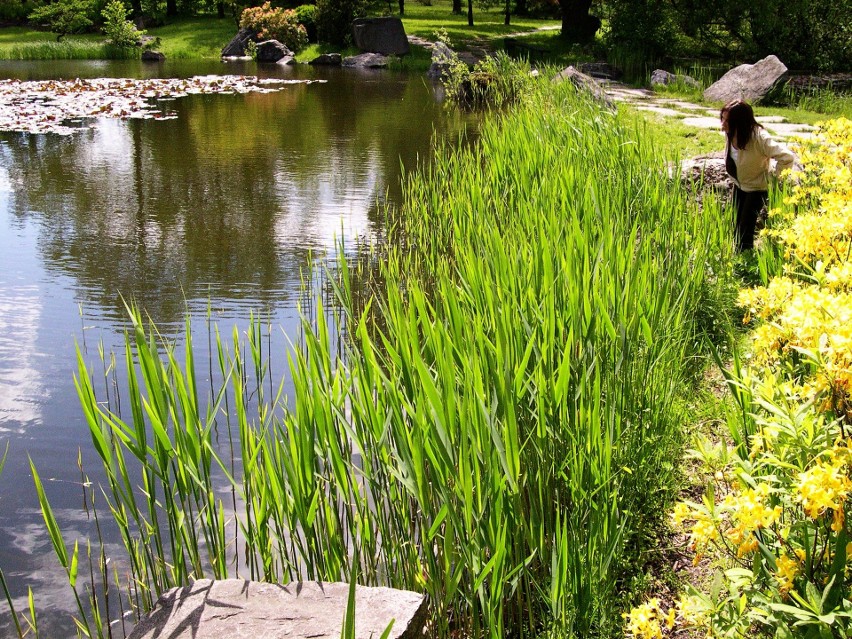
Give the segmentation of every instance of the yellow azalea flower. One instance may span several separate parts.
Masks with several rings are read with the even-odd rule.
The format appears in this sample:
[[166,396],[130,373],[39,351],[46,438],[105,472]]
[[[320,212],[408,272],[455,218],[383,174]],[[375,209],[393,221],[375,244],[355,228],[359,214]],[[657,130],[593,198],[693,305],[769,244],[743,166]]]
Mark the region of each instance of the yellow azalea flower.
[[792,588],[796,577],[800,571],[800,564],[798,560],[789,557],[786,552],[782,552],[781,556],[776,561],[776,578],[779,583],[779,589],[785,596]]
[[629,613],[625,613],[623,616],[627,621],[627,635],[639,639],[662,639],[663,635],[660,620],[664,617],[657,598],[653,598],[646,603],[632,609]]
[[699,597],[695,596],[681,595],[676,604],[678,614],[683,624],[692,627],[705,627],[709,622],[708,609],[706,603]]
[[849,492],[852,488],[852,483],[847,475],[845,463],[840,463],[828,461],[819,461],[810,469],[799,474],[799,480],[796,490],[796,497],[802,504],[809,517],[816,519],[829,509],[834,510],[841,510]]

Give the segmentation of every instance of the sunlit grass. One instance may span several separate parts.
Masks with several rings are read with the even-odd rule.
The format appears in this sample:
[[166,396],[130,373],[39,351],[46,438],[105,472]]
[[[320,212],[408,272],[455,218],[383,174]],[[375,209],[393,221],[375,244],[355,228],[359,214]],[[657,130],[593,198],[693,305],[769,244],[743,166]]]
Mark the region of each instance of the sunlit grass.
[[179,19],[161,27],[147,29],[148,35],[160,38],[160,44],[157,48],[169,59],[218,59],[224,46],[237,34],[238,27],[232,18],[218,18],[210,16]]

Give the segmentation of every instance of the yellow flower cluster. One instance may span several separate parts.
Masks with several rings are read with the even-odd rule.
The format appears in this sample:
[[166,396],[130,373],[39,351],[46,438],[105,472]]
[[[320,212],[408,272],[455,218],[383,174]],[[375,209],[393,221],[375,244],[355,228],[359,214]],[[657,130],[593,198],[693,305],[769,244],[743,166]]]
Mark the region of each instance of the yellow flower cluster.
[[689,546],[696,554],[695,562],[698,562],[705,551],[710,542],[719,539],[719,532],[709,512],[703,509],[691,506],[686,502],[678,502],[672,514],[672,523],[677,529],[682,529],[687,521],[693,522],[689,529]]
[[810,518],[817,519],[829,510],[833,511],[834,522],[832,526],[839,531],[843,524],[843,505],[852,487],[852,482],[849,478],[847,466],[844,459],[836,458],[819,461],[807,471],[800,473],[795,494]]
[[709,623],[708,604],[698,596],[682,595],[668,611],[664,612],[659,599],[653,598],[622,615],[627,621],[627,636],[636,639],[662,639],[664,635],[663,627],[670,631],[677,626],[699,628],[705,628]]
[[801,563],[805,557],[804,551],[800,549],[795,549],[796,558],[789,557],[785,550],[781,554],[776,561],[776,578],[779,583],[779,589],[784,596],[793,588],[795,578],[801,573]]
[[755,551],[758,546],[758,539],[754,533],[763,528],[768,528],[778,521],[782,513],[781,505],[770,509],[766,506],[765,501],[769,494],[769,484],[763,483],[754,488],[728,494],[722,505],[722,510],[730,513],[733,526],[725,532],[725,536],[737,549],[737,556],[742,557]]
[[[754,344],[752,365],[756,370],[789,371],[791,379],[799,379],[806,400],[815,400],[818,406],[852,419],[852,121],[842,118],[821,125],[814,139],[800,142],[799,153],[803,169],[790,197],[771,214],[784,220],[782,228],[766,232],[784,248],[788,262],[788,276],[775,278],[765,287],[741,291],[738,302],[746,309],[746,323],[753,317],[764,321],[753,333]],[[807,360],[808,366],[801,367],[802,360]]]

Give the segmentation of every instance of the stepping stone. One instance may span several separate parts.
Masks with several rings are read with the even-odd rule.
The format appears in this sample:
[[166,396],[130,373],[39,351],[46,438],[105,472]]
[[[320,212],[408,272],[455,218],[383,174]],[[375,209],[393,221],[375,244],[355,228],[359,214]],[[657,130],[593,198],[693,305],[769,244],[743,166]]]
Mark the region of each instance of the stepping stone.
[[684,117],[687,115],[674,109],[661,106],[657,106],[650,104],[646,105],[642,104],[635,107],[637,110],[656,113],[660,115],[672,117]]
[[[303,582],[284,585],[233,579],[215,581],[203,578],[189,586],[170,590],[162,595],[151,612],[131,632],[127,639],[292,639],[309,637],[313,639],[339,639],[347,607],[349,588],[347,583],[327,583]],[[391,639],[411,639],[422,637],[428,614],[425,595],[393,589],[355,586],[355,638],[360,639],[379,638],[392,621]]]
[[711,117],[707,116],[695,116],[682,119],[682,123],[689,126],[693,126],[704,129],[718,129],[721,135],[720,122],[718,116]]

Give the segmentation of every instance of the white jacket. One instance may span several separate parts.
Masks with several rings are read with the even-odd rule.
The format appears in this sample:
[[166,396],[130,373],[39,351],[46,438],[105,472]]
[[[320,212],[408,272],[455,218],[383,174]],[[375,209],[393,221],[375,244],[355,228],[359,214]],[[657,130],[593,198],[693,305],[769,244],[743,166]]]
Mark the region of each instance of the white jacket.
[[[754,131],[750,140],[744,149],[730,148],[731,156],[736,163],[737,171],[736,183],[743,192],[767,191],[770,168],[770,159],[774,159],[776,163],[775,171],[776,175],[785,169],[794,167],[797,158],[788,147],[774,140],[764,128],[758,126]],[[726,142],[726,156],[729,150],[730,142]]]

